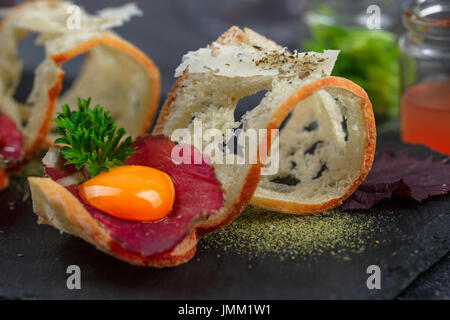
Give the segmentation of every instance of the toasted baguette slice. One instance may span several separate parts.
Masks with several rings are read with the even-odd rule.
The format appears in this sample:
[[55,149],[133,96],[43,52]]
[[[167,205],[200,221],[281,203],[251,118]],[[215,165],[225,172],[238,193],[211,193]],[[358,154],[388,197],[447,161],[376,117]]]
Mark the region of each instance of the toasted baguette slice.
[[47,224],[52,226],[61,231],[77,236],[90,243],[100,250],[119,259],[135,265],[158,267],[176,266],[187,261],[194,255],[197,241],[195,231],[190,234],[173,249],[169,252],[150,258],[144,257],[127,251],[118,246],[108,233],[91,215],[84,207],[79,200],[74,197],[66,188],[59,184],[48,178],[42,178],[30,177],[28,179],[32,195],[33,203],[33,210],[39,215],[39,224]]
[[[330,50],[320,53],[291,53],[275,43],[251,30],[232,27],[208,47],[186,55],[176,73],[178,77],[161,111],[154,133],[161,134],[177,139],[177,129],[190,128],[193,137],[195,120],[201,121],[203,128],[215,128],[224,134],[229,128],[256,129],[267,129],[268,146],[275,137],[271,135],[271,129],[278,129],[284,121],[284,126],[279,135],[279,148],[274,143],[270,159],[279,154],[279,170],[269,175],[263,175],[251,203],[271,210],[299,214],[306,214],[320,212],[337,206],[354,191],[366,176],[372,165],[376,135],[372,107],[365,91],[352,82],[342,78],[330,77],[338,52]],[[257,165],[247,164],[239,165],[215,163],[216,172],[227,194],[227,207],[236,209],[219,213],[202,226],[207,233],[229,223],[237,214],[242,205],[237,199],[246,198],[253,193],[253,182],[259,180],[260,172]],[[235,122],[234,115],[238,101],[262,90],[268,90],[259,105],[244,115],[240,122]],[[213,157],[207,143],[203,143],[203,152]],[[242,147],[247,153],[248,144]]]
[[[28,177],[34,211],[38,216],[38,222],[50,225],[61,231],[79,237],[92,244],[98,249],[119,259],[134,265],[158,267],[176,266],[189,260],[195,253],[198,240],[201,235],[197,232],[197,228],[202,220],[211,216],[212,212],[223,209],[223,191],[215,176],[214,169],[204,160],[201,165],[186,164],[181,167],[171,161],[171,154],[176,144],[170,141],[167,137],[146,135],[137,139],[134,145],[138,151],[127,160],[142,165],[147,165],[162,170],[171,176],[175,184],[176,196],[173,211],[164,219],[153,223],[125,222],[113,217],[105,219],[100,212],[96,213],[85,206],[84,202],[74,194],[74,188],[87,179],[81,171],[73,171],[63,166],[64,161],[60,154],[59,147],[51,147],[42,161],[50,178]],[[163,246],[150,249],[151,253],[144,247],[149,243]],[[175,232],[175,237],[167,243],[166,240],[171,237],[167,228]],[[129,241],[130,235],[128,229],[138,236]],[[199,152],[188,146],[195,154]],[[163,232],[159,237],[158,230]],[[184,219],[188,215],[188,220]],[[181,228],[183,233],[179,233]]]
[[[89,15],[82,9],[69,2],[50,0],[46,1],[29,1],[17,6],[1,21],[0,34],[0,110],[13,119],[24,135],[24,144],[25,160],[32,158],[39,150],[43,142],[53,143],[54,137],[47,138],[51,125],[51,120],[60,109],[60,105],[66,103],[75,104],[78,97],[91,97],[94,104],[99,104],[107,106],[113,118],[134,137],[145,133],[151,124],[159,103],[160,87],[160,74],[154,63],[141,51],[108,29],[122,24],[132,16],[140,13],[136,6],[129,5],[113,9],[105,9],[96,16]],[[46,57],[36,70],[33,88],[25,106],[19,103],[12,97],[20,80],[23,65],[18,56],[18,43],[31,32],[38,33],[37,44],[45,47]],[[80,74],[70,89],[60,97],[64,75],[63,64],[84,53],[88,54]],[[71,11],[75,17],[67,16]],[[79,17],[80,21],[79,27],[76,21]]]

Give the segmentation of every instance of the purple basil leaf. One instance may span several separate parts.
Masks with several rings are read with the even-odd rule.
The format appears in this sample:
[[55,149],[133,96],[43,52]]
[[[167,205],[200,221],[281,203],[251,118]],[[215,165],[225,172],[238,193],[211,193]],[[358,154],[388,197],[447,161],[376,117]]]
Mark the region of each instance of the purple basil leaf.
[[433,162],[431,156],[423,161],[413,157],[409,157],[406,150],[400,151],[394,151],[390,148],[386,148],[375,155],[373,167],[365,180],[349,198],[345,200],[341,208],[342,210],[361,209],[366,209],[370,208],[381,200],[396,195],[413,199],[419,202],[431,196],[440,195],[450,192],[450,165],[447,164],[449,158],[445,159],[441,161]]

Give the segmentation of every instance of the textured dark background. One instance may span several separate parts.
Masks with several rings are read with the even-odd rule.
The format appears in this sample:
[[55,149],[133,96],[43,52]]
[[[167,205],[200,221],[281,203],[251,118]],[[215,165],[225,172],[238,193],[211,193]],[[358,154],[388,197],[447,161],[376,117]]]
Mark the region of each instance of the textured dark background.
[[[398,226],[406,237],[389,234],[375,234],[389,239],[389,245],[370,249],[348,262],[338,261],[327,256],[306,262],[300,266],[288,263],[280,263],[278,259],[265,258],[248,268],[248,261],[243,257],[227,254],[217,258],[217,251],[200,249],[195,259],[187,264],[174,269],[156,270],[131,267],[99,252],[83,241],[67,235],[60,236],[58,232],[46,226],[37,226],[29,198],[22,202],[25,192],[17,186],[25,184],[24,177],[15,177],[13,187],[0,194],[0,257],[0,297],[16,298],[363,298],[450,299],[449,256],[449,229],[450,201],[448,196],[438,197],[421,205],[400,202],[382,203],[376,210],[394,210]],[[297,14],[302,9],[303,1],[243,0],[239,1],[173,0],[136,1],[144,12],[144,17],[135,19],[116,31],[147,53],[161,69],[163,96],[168,92],[173,81],[173,73],[183,54],[211,42],[231,25],[248,26],[295,50],[306,33]],[[28,40],[21,45],[20,54],[25,62],[25,77],[17,96],[22,99],[27,96],[32,78],[30,73],[43,57],[43,52]],[[68,291],[65,285],[65,268],[71,264],[79,264],[83,273],[83,291]],[[369,291],[365,286],[365,268],[370,264],[380,264],[383,274],[383,290]],[[92,13],[105,6],[121,4],[125,1],[85,1],[76,1]],[[379,136],[379,147],[388,144],[401,148],[395,130]],[[76,75],[81,60],[67,64],[68,79]],[[414,147],[410,151],[423,157],[430,153],[426,148]],[[11,201],[15,203],[14,208],[10,208]]]

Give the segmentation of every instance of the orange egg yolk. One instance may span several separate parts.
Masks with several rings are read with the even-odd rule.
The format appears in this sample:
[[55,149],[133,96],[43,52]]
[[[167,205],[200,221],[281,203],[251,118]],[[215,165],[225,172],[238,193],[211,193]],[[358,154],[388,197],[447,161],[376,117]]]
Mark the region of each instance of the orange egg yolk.
[[82,198],[90,205],[106,213],[121,219],[136,221],[154,221],[162,219],[171,211],[175,198],[175,191],[173,183],[170,177],[165,173],[161,171],[150,167],[134,165],[122,166],[112,168],[107,172],[102,173],[83,183],[79,188],[79,192]]

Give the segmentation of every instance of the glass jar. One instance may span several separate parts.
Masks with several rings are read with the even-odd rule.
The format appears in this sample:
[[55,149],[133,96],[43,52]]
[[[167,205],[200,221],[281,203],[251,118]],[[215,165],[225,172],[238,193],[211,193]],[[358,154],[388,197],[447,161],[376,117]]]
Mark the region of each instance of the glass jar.
[[[326,49],[337,49],[341,51],[332,74],[350,79],[365,89],[372,103],[378,126],[398,117],[399,95],[399,51],[397,43],[397,32],[401,26],[401,0],[316,0],[318,1],[307,1],[300,22],[305,23],[310,32],[310,38],[303,42],[304,50],[319,51]],[[379,22],[376,26],[377,18]]]
[[403,22],[406,28],[406,32],[399,40],[401,51],[401,128],[403,141],[410,143],[424,144],[431,148],[446,154],[450,154],[450,0],[416,0],[404,11]]

